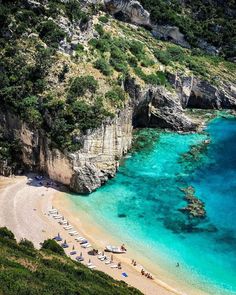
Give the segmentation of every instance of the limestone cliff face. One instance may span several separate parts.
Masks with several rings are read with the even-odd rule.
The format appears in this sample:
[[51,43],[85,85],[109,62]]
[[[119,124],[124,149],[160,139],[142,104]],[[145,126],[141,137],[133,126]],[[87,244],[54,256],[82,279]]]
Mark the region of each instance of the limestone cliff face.
[[122,14],[123,18],[124,19],[129,21],[132,23],[139,25],[143,25],[150,26],[150,16],[149,12],[145,10],[142,6],[139,1],[131,0],[104,0],[105,5],[107,9],[110,13],[114,15],[118,13]]
[[[37,170],[47,174],[52,179],[67,185],[73,190],[80,193],[90,193],[102,185],[110,178],[114,176],[118,168],[119,162],[123,155],[127,153],[132,143],[132,131],[133,127],[156,127],[167,128],[179,131],[193,131],[198,129],[199,122],[196,122],[185,114],[184,109],[189,107],[198,108],[227,108],[236,109],[236,87],[232,84],[221,84],[218,88],[205,81],[201,81],[190,77],[181,77],[177,75],[170,75],[169,80],[173,86],[172,92],[161,86],[157,87],[147,86],[144,90],[131,78],[127,78],[124,84],[124,88],[129,94],[130,98],[129,103],[124,109],[119,111],[114,119],[108,119],[104,121],[101,127],[95,130],[90,130],[79,139],[82,144],[82,148],[74,153],[63,152],[53,147],[50,141],[46,135],[42,130],[35,130],[24,123],[16,116],[7,111],[0,113],[0,125],[5,136],[11,139],[20,139],[22,152],[21,161],[27,169]],[[9,172],[7,167],[0,167],[0,170]]]
[[17,117],[8,112],[0,114],[0,123],[5,136],[9,138],[16,138],[20,140],[22,147],[22,153],[21,160],[28,169],[37,170],[46,173],[52,179],[67,185],[73,190],[80,193],[88,193],[99,187],[107,180],[115,175],[118,166],[119,160],[128,150],[131,146],[132,140],[132,110],[128,106],[123,110],[113,119],[105,121],[101,127],[94,131],[90,131],[81,138],[83,145],[82,149],[75,153],[63,153],[57,149],[51,147],[51,143],[45,134],[40,130],[34,130],[28,126]]

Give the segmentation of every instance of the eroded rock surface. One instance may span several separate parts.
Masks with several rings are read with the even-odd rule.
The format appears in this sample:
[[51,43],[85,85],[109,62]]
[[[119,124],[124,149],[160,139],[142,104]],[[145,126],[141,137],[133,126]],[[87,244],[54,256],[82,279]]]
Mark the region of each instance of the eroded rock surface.
[[150,26],[150,16],[149,12],[144,9],[142,5],[138,1],[132,0],[104,0],[105,5],[107,9],[110,13],[114,15],[119,14],[117,13],[123,14],[124,19],[126,19],[132,23],[140,25]]

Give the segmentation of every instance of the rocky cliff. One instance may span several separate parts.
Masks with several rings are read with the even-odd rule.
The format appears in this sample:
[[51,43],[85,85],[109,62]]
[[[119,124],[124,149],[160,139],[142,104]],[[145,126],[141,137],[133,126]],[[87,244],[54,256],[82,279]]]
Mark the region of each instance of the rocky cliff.
[[[186,108],[218,109],[225,108],[236,109],[236,86],[234,65],[225,61],[193,52],[188,48],[182,48],[171,43],[156,40],[148,30],[118,21],[102,12],[95,6],[102,1],[85,1],[85,6],[81,8],[79,1],[66,1],[56,2],[52,0],[39,1],[20,1],[13,5],[8,4],[4,6],[5,14],[0,31],[0,38],[4,46],[0,53],[0,164],[0,172],[8,174],[18,169],[20,165],[8,165],[6,151],[9,146],[12,153],[18,156],[15,160],[27,169],[36,170],[47,174],[53,179],[67,185],[73,190],[80,193],[89,193],[99,187],[116,174],[120,158],[130,149],[132,142],[132,129],[141,127],[166,128],[177,131],[192,132],[201,128],[201,121],[187,115]],[[122,17],[134,23],[149,26],[150,22],[149,14],[137,1],[105,0],[106,9],[113,15]],[[15,140],[19,145],[16,153],[15,145],[10,145]],[[180,36],[178,32],[172,30],[173,36]],[[1,142],[6,141],[6,146],[2,149]],[[20,12],[15,14],[16,8]]]
[[28,126],[16,116],[9,112],[0,114],[0,123],[5,137],[10,138],[17,138],[21,143],[21,151],[22,149],[21,159],[27,169],[40,171],[45,173],[52,179],[67,185],[73,190],[82,193],[89,193],[99,187],[109,179],[115,175],[119,164],[119,160],[125,154],[131,146],[132,140],[132,110],[128,107],[116,115],[114,119],[104,122],[101,127],[94,131],[90,131],[82,137],[83,146],[79,151],[74,153],[62,152],[56,148],[52,148],[50,141],[42,130],[34,130]]

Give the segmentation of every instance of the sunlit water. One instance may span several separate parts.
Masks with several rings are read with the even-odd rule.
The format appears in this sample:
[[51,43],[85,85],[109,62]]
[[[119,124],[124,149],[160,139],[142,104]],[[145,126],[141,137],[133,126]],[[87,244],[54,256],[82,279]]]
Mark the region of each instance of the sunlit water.
[[[173,133],[156,133],[155,141],[153,145],[144,146],[142,150],[135,151],[122,164],[116,177],[108,182],[105,186],[88,196],[71,195],[70,197],[76,206],[92,215],[98,224],[130,245],[135,244],[142,248],[148,257],[163,263],[166,268],[173,271],[179,278],[190,284],[211,294],[236,294],[236,120],[218,118],[211,122],[206,131],[212,140],[207,149],[203,149],[201,156],[194,161],[192,157],[183,157],[192,145],[200,144],[209,137],[205,134],[192,134],[184,135]],[[177,210],[187,204],[184,200],[184,193],[179,189],[191,185],[195,188],[196,194],[205,204],[207,215],[205,219],[191,219],[185,214]],[[155,131],[145,130],[142,135],[147,137]],[[178,261],[180,266],[177,271],[176,265]]]

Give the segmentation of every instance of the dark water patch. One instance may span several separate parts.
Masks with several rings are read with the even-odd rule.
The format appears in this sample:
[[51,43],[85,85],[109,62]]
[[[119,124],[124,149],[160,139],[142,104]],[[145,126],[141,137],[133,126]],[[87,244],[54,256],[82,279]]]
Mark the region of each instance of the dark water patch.
[[126,214],[122,213],[117,215],[119,216],[117,217],[122,218],[126,218],[128,216]]

